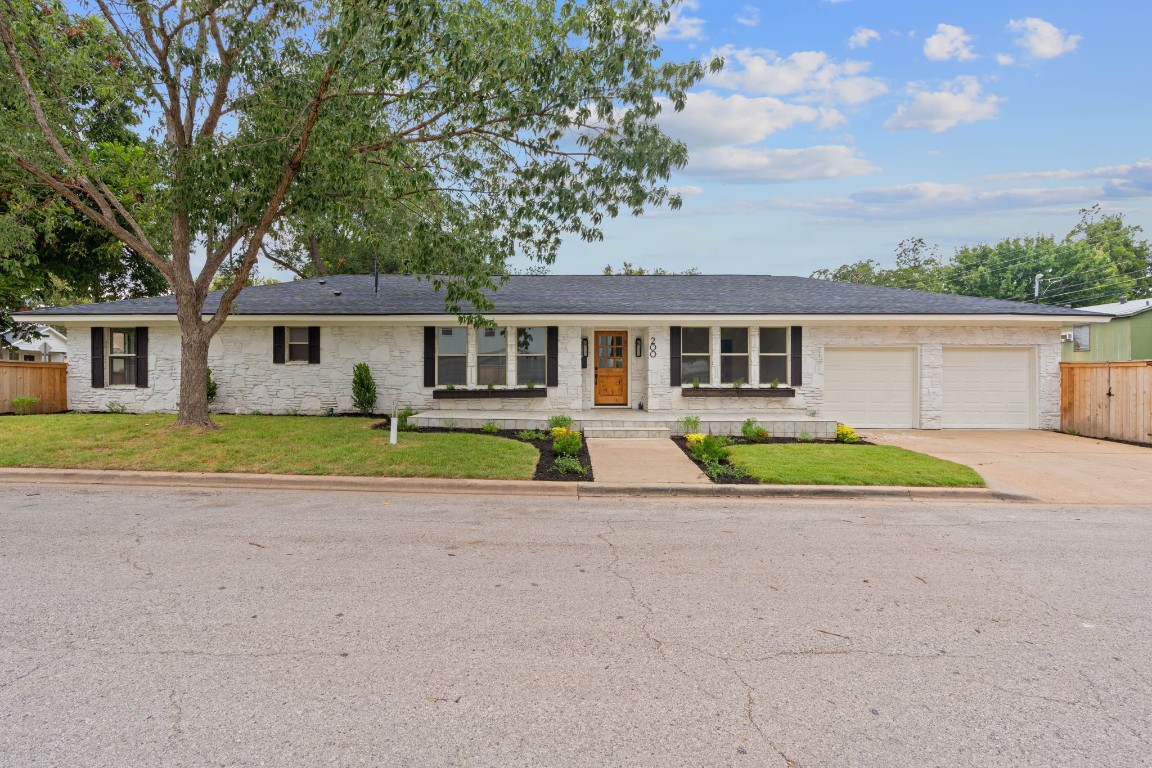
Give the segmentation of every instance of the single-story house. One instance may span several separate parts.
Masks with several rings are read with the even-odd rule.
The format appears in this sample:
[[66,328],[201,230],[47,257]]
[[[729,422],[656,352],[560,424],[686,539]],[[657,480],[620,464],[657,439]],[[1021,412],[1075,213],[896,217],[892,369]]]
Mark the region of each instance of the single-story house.
[[64,334],[52,327],[37,324],[33,330],[33,338],[29,339],[18,338],[13,332],[0,333],[0,359],[13,361],[36,362],[66,362],[68,349],[67,338]]
[[1063,328],[1062,359],[1066,362],[1113,362],[1152,359],[1152,298],[1142,298],[1080,308],[1085,311],[1101,313],[1114,316],[1112,320],[1104,324],[1093,324],[1075,323]]
[[[245,289],[210,348],[209,363],[220,390],[214,408],[221,412],[312,413],[352,411],[351,386],[353,364],[367,361],[379,388],[378,411],[409,407],[422,411],[459,409],[573,414],[603,409],[639,409],[676,415],[713,410],[737,411],[766,420],[798,413],[875,428],[1056,428],[1059,421],[1061,327],[1107,321],[1106,316],[1057,307],[790,277],[741,275],[651,276],[512,276],[493,295],[492,328],[461,326],[428,280],[398,275],[380,276],[377,292],[372,275],[343,275]],[[68,384],[69,406],[76,410],[104,410],[112,400],[134,411],[173,411],[177,408],[180,335],[172,296],[26,311],[18,319],[65,325],[74,341]]]

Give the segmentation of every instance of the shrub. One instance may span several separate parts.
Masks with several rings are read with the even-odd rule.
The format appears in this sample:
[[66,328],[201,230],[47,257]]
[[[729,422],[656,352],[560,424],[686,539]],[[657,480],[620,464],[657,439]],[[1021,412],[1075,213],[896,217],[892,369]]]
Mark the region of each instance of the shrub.
[[488,382],[486,386],[488,391],[493,391],[495,388],[495,383],[493,382]]
[[574,456],[562,455],[555,460],[554,467],[558,472],[565,474],[572,474],[583,475],[587,473],[587,469]]
[[536,385],[534,381],[530,379],[528,380],[527,380],[525,384],[526,388],[530,390],[534,389]]
[[553,450],[557,453],[563,455],[574,456],[580,451],[582,444],[582,436],[580,432],[568,431],[564,434],[554,437],[553,442]]
[[700,389],[700,380],[698,377],[694,377],[691,383],[693,389]]
[[106,408],[109,413],[118,414],[123,414],[127,413],[128,409],[126,405],[117,401],[110,401],[106,404]]
[[365,415],[371,414],[375,409],[377,401],[377,388],[369,366],[364,361],[354,364],[352,387],[353,404],[356,410]]
[[732,387],[738,389],[743,387],[746,382],[744,378],[737,378],[733,383]]
[[815,442],[815,437],[811,432],[805,431],[801,431],[796,438],[798,442]]
[[14,410],[17,415],[28,415],[34,406],[40,402],[40,398],[35,396],[19,396],[11,398],[11,404]]
[[545,440],[549,437],[546,433],[535,430],[524,430],[517,433],[517,438],[523,441],[530,441]]
[[727,461],[731,453],[730,444],[728,439],[722,436],[709,436],[704,437],[692,450],[694,458],[704,464]]
[[847,425],[839,422],[836,429],[836,442],[851,444],[859,442],[860,438],[854,429]]
[[416,412],[412,407],[406,407],[397,414],[397,419],[398,423],[397,427],[399,431],[415,431],[419,428],[410,423],[409,420]]
[[775,389],[779,388],[781,382],[778,378],[774,378],[769,385],[771,389]]
[[489,434],[495,434],[499,433],[500,429],[495,423],[490,421],[483,424],[480,428],[482,432]]
[[562,427],[566,429],[570,429],[573,423],[573,418],[567,415],[559,414],[550,417],[548,421],[549,430],[553,430],[558,427]]
[[683,434],[687,435],[699,432],[700,426],[700,420],[699,416],[687,415],[678,419],[677,424]]
[[206,369],[206,383],[207,401],[210,405],[217,399],[218,393],[218,385],[213,376],[211,368],[210,367]]
[[572,431],[567,427],[561,426],[557,426],[550,429],[550,435],[553,439],[567,434]]
[[738,466],[722,463],[718,461],[714,461],[705,463],[703,470],[708,477],[714,481],[725,479],[742,479],[747,477],[748,473]]
[[743,437],[752,442],[767,442],[771,437],[765,428],[759,426],[755,418],[747,418],[742,426],[741,430]]
[[707,436],[701,433],[687,433],[685,437],[689,449],[697,448]]

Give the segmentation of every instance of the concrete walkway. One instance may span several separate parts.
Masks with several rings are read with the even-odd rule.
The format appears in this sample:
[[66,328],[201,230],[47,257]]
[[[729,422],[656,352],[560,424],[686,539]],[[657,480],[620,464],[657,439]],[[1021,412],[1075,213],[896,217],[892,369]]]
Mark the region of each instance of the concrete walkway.
[[676,444],[666,438],[588,438],[587,444],[591,458],[593,473],[597,483],[642,484],[696,484],[711,485],[710,481]]
[[874,443],[894,445],[970,466],[979,473],[993,491],[1028,495],[1045,502],[1079,504],[1142,504],[1152,508],[1152,448],[1142,447],[1045,431],[956,430],[941,431],[897,430],[867,430],[861,434]]

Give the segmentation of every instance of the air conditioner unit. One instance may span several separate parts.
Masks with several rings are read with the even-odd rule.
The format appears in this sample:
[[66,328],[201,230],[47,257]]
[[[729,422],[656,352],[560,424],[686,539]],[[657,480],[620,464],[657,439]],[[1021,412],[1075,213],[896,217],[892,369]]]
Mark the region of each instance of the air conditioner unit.
[[1073,341],[1074,337],[1073,332],[1070,331],[1066,332],[1061,332],[1061,342],[1069,342]]

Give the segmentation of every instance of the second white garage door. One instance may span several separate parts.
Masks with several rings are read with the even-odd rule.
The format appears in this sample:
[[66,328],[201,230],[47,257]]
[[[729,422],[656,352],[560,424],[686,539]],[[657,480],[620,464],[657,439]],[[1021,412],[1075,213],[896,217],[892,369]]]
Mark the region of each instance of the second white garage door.
[[945,347],[943,351],[943,404],[941,425],[945,428],[1025,429],[1032,427],[1034,366],[1034,349],[1022,347]]
[[912,347],[826,347],[824,351],[824,415],[855,427],[870,428],[914,428],[918,426],[918,382],[916,349]]

